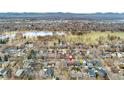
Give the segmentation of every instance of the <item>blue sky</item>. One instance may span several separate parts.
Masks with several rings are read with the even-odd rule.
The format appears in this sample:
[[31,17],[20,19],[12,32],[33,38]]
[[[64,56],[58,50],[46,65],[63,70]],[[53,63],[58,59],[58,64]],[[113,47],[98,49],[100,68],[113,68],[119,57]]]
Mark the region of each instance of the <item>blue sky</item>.
[[82,13],[86,13],[103,12],[124,12],[124,0],[0,0],[0,12],[65,12]]

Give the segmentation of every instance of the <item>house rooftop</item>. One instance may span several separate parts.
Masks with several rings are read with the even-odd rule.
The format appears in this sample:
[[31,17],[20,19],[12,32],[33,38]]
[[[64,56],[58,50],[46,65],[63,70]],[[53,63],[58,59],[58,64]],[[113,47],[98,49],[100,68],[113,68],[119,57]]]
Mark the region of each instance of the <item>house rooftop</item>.
[[24,72],[24,69],[18,69],[16,73],[16,77],[17,75],[18,77],[22,75],[21,74]]

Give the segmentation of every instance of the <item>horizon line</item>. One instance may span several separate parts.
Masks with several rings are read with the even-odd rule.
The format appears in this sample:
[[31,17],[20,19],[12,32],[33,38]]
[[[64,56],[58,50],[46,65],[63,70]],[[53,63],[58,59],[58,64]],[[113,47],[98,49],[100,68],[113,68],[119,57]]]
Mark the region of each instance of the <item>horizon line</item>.
[[98,13],[103,14],[108,13],[119,14],[123,14],[124,12],[88,12],[90,13],[82,12],[78,13],[74,12],[0,12],[1,13],[20,13],[18,14],[25,13],[35,13],[39,14],[46,13],[63,13],[67,14],[65,13],[76,14],[97,14]]

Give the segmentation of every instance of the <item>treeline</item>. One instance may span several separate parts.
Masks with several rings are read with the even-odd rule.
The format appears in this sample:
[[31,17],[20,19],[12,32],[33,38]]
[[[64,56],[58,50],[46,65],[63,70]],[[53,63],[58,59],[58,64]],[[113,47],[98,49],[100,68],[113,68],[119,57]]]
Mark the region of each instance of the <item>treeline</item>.
[[6,44],[9,40],[9,38],[4,38],[6,39],[0,39],[0,44]]

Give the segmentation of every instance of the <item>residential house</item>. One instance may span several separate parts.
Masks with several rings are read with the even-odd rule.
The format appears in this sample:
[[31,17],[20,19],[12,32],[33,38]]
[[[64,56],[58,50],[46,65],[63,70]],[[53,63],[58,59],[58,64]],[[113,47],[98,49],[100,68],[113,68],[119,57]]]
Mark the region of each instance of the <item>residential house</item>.
[[89,77],[96,77],[96,74],[94,70],[93,69],[89,69],[88,72]]

